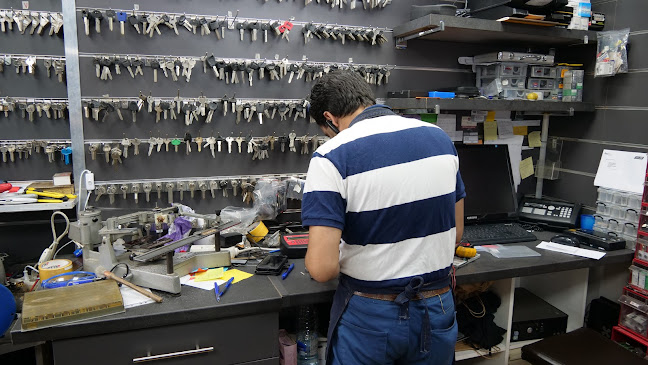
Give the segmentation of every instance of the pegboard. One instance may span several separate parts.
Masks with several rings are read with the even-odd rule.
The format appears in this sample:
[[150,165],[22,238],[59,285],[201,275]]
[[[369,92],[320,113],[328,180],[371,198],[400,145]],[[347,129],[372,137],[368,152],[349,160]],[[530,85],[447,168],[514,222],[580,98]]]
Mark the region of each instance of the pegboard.
[[[33,75],[21,74],[16,74],[14,66],[5,66],[4,72],[0,73],[0,97],[59,98],[67,98],[66,83],[59,83],[54,73],[48,78],[45,69],[37,66]],[[50,139],[70,139],[69,121],[63,119],[55,120],[48,119],[44,114],[41,118],[36,117],[33,122],[23,119],[20,112],[11,112],[6,118],[4,113],[0,112],[0,140]],[[11,33],[8,29],[5,33],[0,32],[0,56],[7,54],[64,56],[63,32],[50,36],[45,32],[41,35],[22,34],[15,28]],[[7,180],[31,180],[50,179],[54,173],[64,171],[72,171],[72,167],[57,159],[54,163],[49,163],[46,156],[37,154],[27,159],[19,160],[16,154],[16,163],[3,163],[0,159],[0,179]],[[29,1],[29,9],[36,11],[46,11],[61,12],[61,2],[56,0],[43,0],[41,1]],[[22,1],[13,1],[1,0],[0,9],[22,10]],[[42,67],[42,60],[37,61]]]
[[[82,98],[113,97],[136,97],[141,93],[155,97],[195,97],[202,95],[211,98],[231,97],[244,98],[299,99],[307,96],[314,82],[295,80],[288,84],[287,78],[277,81],[255,79],[253,88],[244,83],[234,85],[218,80],[212,72],[203,73],[202,61],[195,65],[190,82],[175,82],[159,73],[157,83],[153,83],[153,70],[148,67],[144,67],[144,76],[131,77],[125,69],[110,82],[96,78],[93,55],[144,55],[201,57],[207,53],[223,58],[264,59],[285,58],[289,60],[343,63],[387,65],[393,67],[388,85],[372,86],[378,99],[386,97],[387,91],[407,89],[423,90],[473,84],[474,76],[468,67],[458,65],[457,58],[481,52],[489,48],[439,42],[413,41],[405,51],[396,50],[392,32],[386,32],[388,43],[374,47],[365,42],[321,40],[314,37],[306,44],[299,24],[290,33],[290,43],[273,35],[264,44],[261,31],[257,41],[251,42],[250,32],[246,31],[242,42],[238,30],[227,30],[224,39],[217,39],[214,34],[201,36],[179,28],[179,36],[164,25],[160,26],[162,34],[151,37],[138,34],[126,21],[124,37],[119,33],[119,23],[115,21],[113,33],[109,31],[106,18],[102,22],[101,33],[96,33],[92,25],[89,37],[85,33],[81,9],[107,8],[106,1],[82,0],[76,2],[81,88]],[[209,151],[186,153],[183,144],[177,152],[154,152],[147,157],[148,144],[140,144],[140,156],[133,156],[133,147],[121,164],[113,165],[106,162],[101,154],[93,161],[86,143],[84,152],[87,168],[94,172],[96,181],[273,174],[306,172],[311,156],[292,152],[270,151],[269,160],[253,161],[248,153],[217,153],[213,159]],[[151,0],[134,2],[118,0],[109,2],[112,9],[133,10],[136,4],[140,11],[183,13],[222,17],[230,12],[244,18],[284,21],[294,17],[294,21],[388,28],[392,28],[409,20],[409,7],[413,4],[425,4],[425,1],[396,1],[382,9],[364,10],[359,0],[355,10],[332,8],[324,2],[305,5],[303,1],[250,0],[238,1],[207,1]],[[255,118],[235,124],[235,115],[230,111],[226,117],[217,111],[211,123],[206,124],[201,120],[186,127],[182,119],[155,121],[155,113],[138,112],[136,123],[131,121],[130,112],[123,110],[123,122],[113,113],[101,121],[83,118],[85,140],[159,137],[182,138],[187,131],[194,137],[251,135],[257,137],[271,135],[282,136],[294,131],[298,136],[322,134],[318,127],[303,119],[282,121],[266,119],[261,126]],[[38,73],[29,79],[6,71],[0,75],[2,96],[65,97],[65,87],[54,79],[48,80]],[[0,139],[55,138],[69,138],[66,121],[37,120],[33,123],[24,121],[17,112],[8,119],[0,115],[0,121],[13,128]],[[62,37],[37,37],[15,34],[0,34],[2,53],[63,54]],[[1,167],[2,173],[10,179],[49,179],[54,172],[70,168],[60,164],[49,164],[43,157],[44,164],[31,159],[28,163]],[[147,204],[142,193],[136,206],[130,193],[127,200],[117,196],[112,207],[104,196],[96,202],[93,195],[90,199],[91,205],[121,209],[140,209],[168,204],[165,196],[158,200],[153,192]],[[224,198],[219,190],[216,198],[201,199],[199,191],[192,200],[185,192],[183,202],[201,212],[210,212],[228,205],[241,205],[240,197],[233,197],[230,189],[229,198]],[[61,10],[57,0],[38,3],[39,10]],[[0,0],[0,8],[18,7],[21,2]]]

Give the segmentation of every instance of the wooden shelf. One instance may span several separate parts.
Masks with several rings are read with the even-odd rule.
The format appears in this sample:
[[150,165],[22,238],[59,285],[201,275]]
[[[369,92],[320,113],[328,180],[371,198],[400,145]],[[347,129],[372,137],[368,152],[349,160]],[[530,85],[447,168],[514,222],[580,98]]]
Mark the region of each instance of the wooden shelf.
[[523,111],[550,112],[562,112],[566,113],[579,112],[594,112],[594,105],[590,103],[578,102],[540,101],[514,100],[461,99],[445,99],[423,98],[388,98],[385,103],[394,109],[403,110],[407,109],[416,110],[434,110],[437,106],[442,110],[500,110]]
[[597,40],[595,31],[572,30],[554,27],[544,27],[507,23],[491,20],[450,16],[444,15],[431,14],[411,21],[394,28],[394,37],[397,44],[403,40],[414,39],[420,39],[464,43],[487,44],[504,44],[509,47],[514,46],[542,45],[556,47],[583,44],[595,44]]
[[511,342],[509,347],[510,349],[514,349],[523,348],[521,347],[543,340],[541,339],[535,339],[533,340],[529,340],[521,341]]
[[504,351],[506,345],[505,341],[497,345],[499,349],[490,351],[486,349],[480,349],[476,350],[462,341],[463,342],[457,342],[455,346],[455,355],[456,361],[459,361],[479,357],[487,357]]

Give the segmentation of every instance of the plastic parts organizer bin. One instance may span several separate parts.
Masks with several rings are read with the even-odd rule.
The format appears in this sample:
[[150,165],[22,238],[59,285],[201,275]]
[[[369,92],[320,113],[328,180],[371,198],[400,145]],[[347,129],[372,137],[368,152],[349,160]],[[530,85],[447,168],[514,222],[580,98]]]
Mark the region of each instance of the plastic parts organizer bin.
[[531,69],[529,75],[530,77],[539,78],[547,78],[554,79],[561,76],[557,73],[557,68],[555,67],[532,66],[531,66]]
[[[522,90],[526,88],[526,78],[522,77],[500,77],[500,83],[504,89],[522,89]],[[497,78],[478,78],[476,87],[480,88],[488,85]]]
[[527,74],[528,65],[524,64],[516,63],[496,63],[489,65],[480,65],[476,66],[477,76],[479,78],[492,78],[506,76],[514,76],[525,77]]
[[527,84],[527,88],[533,90],[551,90],[555,89],[556,84],[555,80],[551,79],[531,78],[529,78]]
[[645,338],[648,337],[648,297],[645,296],[628,288],[624,288],[624,294],[618,299],[621,306],[619,321],[619,325]]

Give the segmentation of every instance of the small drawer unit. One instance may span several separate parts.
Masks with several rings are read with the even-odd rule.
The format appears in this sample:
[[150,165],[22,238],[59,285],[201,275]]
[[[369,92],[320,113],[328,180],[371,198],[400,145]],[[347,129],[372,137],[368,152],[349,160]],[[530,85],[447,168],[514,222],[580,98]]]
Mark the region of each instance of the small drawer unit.
[[638,237],[636,241],[635,258],[644,262],[648,263],[648,239],[639,238]]
[[632,332],[645,338],[648,338],[648,297],[640,293],[629,288],[624,288],[623,295],[619,298],[619,302],[621,305],[621,309],[619,321],[619,325]]
[[494,80],[499,79],[501,85],[503,89],[519,89],[524,90],[526,87],[526,78],[522,77],[501,77],[499,78],[478,78],[476,87],[480,88],[485,87],[492,83]]
[[555,89],[557,84],[556,84],[555,80],[551,79],[531,78],[529,78],[527,84],[527,88],[531,90],[551,90]]
[[643,293],[644,295],[648,295],[648,270],[642,267],[641,267],[634,264],[629,267],[630,273],[630,279],[629,284],[633,290]]
[[500,94],[500,98],[510,100],[525,100],[526,98],[527,90],[523,89],[522,90],[514,89],[504,89]]
[[610,189],[603,188],[599,188],[597,189],[598,195],[598,201],[606,203],[612,203],[614,200],[614,191]]
[[557,68],[555,67],[533,66],[531,66],[531,68],[529,76],[535,78],[548,78],[553,79],[557,78],[557,75],[560,76],[557,72]]
[[479,78],[492,78],[505,76],[510,76],[527,77],[528,64],[512,63],[495,63],[490,65],[480,65],[476,66],[477,76]]

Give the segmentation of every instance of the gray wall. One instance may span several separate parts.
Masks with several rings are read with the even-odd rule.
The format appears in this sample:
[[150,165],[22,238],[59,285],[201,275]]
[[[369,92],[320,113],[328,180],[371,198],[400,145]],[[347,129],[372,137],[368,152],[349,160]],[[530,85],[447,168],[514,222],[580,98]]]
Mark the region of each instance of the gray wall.
[[[226,58],[254,58],[257,53],[263,58],[273,59],[276,54],[291,60],[301,60],[304,55],[311,61],[347,62],[350,57],[356,63],[414,66],[429,70],[393,70],[389,85],[374,87],[377,97],[385,97],[387,90],[440,88],[475,82],[468,68],[456,64],[457,57],[479,52],[487,48],[468,48],[462,44],[412,41],[407,51],[396,51],[391,33],[387,33],[390,42],[382,46],[371,46],[366,43],[349,42],[345,45],[329,40],[312,39],[308,44],[304,44],[300,26],[295,26],[289,43],[270,34],[268,43],[250,41],[250,34],[246,32],[244,43],[240,41],[238,31],[228,29],[225,39],[218,41],[214,35],[200,37],[181,28],[179,37],[165,26],[160,26],[164,35],[151,38],[138,35],[133,27],[126,24],[126,36],[119,35],[117,22],[113,33],[109,32],[105,19],[99,35],[91,28],[91,36],[85,36],[81,13],[77,12],[79,47],[81,53],[137,54],[187,56],[202,56],[207,52]],[[219,176],[303,172],[307,170],[310,155],[271,152],[269,160],[252,162],[250,155],[221,153],[214,159],[207,153],[158,153],[146,158],[147,145],[142,144],[142,155],[128,157],[121,166],[108,166],[101,156],[93,162],[86,149],[86,166],[95,173],[96,181]],[[312,84],[296,79],[291,85],[285,81],[255,80],[255,86],[225,84],[216,80],[212,73],[203,74],[200,61],[196,66],[190,83],[174,82],[160,75],[158,84],[152,82],[152,69],[144,68],[145,76],[132,79],[125,70],[121,76],[113,74],[114,81],[101,81],[95,77],[95,69],[92,58],[80,57],[82,97],[109,95],[113,97],[135,97],[141,92],[155,96],[175,96],[179,90],[181,96],[194,97],[201,95],[218,98],[225,94],[242,98],[301,98],[307,96]],[[409,4],[425,3],[419,0],[388,5],[385,9],[367,10],[332,9],[323,3],[304,6],[303,2],[285,2],[248,0],[239,2],[207,1],[148,0],[138,2],[140,10],[179,12],[224,16],[229,10],[243,17],[266,19],[284,19],[294,16],[296,21],[311,21],[324,23],[387,27],[391,28],[409,19]],[[139,112],[137,123],[131,123],[129,113],[124,112],[125,121],[120,121],[114,112],[103,123],[84,119],[84,134],[86,139],[148,138],[152,136],[184,136],[185,132],[206,137],[213,134],[230,135],[285,135],[292,131],[299,135],[321,133],[316,126],[303,120],[282,122],[270,120],[261,125],[256,122],[235,124],[232,112],[225,117],[217,113],[211,125],[199,122],[187,127],[180,121],[165,121],[155,124],[154,114]],[[42,77],[19,76],[5,71],[0,77],[2,83],[13,87],[0,87],[5,95],[66,97],[63,84],[42,81]],[[7,122],[12,128],[0,138],[12,139],[33,138],[69,138],[69,133],[65,128],[67,122],[42,120],[29,125],[15,112]],[[2,45],[0,52],[62,54],[62,39],[21,35],[14,30],[14,34],[1,34]],[[71,167],[50,163],[38,156],[26,162],[0,165],[2,176],[7,179],[49,179],[54,172]],[[215,199],[191,199],[185,193],[183,202],[202,212],[209,212],[227,205],[240,205],[239,198],[224,198],[220,195]],[[137,206],[132,198],[125,200],[118,198],[113,207],[133,209],[167,205],[166,197],[159,201],[155,195],[148,205],[142,198]],[[100,8],[106,6],[106,1],[78,0],[77,8]],[[111,1],[112,9],[131,9],[134,3],[126,1]],[[61,8],[54,3],[32,3],[30,7],[44,10]],[[16,1],[0,1],[0,8],[21,7]],[[109,207],[108,197],[102,197],[95,205]]]
[[[224,40],[218,41],[213,35],[202,37],[180,29],[180,37],[162,25],[163,35],[145,39],[127,24],[125,37],[116,32],[110,33],[104,23],[101,34],[84,35],[81,17],[78,12],[79,51],[91,53],[165,54],[181,56],[201,56],[208,52],[221,57],[253,58],[257,53],[266,58],[274,58],[274,54],[300,61],[305,54],[311,61],[345,62],[351,57],[355,62],[417,67],[417,70],[393,70],[389,85],[374,88],[378,97],[385,97],[388,90],[414,89],[428,90],[459,85],[474,85],[474,77],[467,67],[458,65],[457,58],[509,47],[461,44],[427,41],[410,41],[407,50],[397,51],[390,33],[388,43],[378,48],[352,42],[345,45],[328,40],[313,39],[306,45],[298,25],[290,35],[291,42],[280,41],[271,36],[269,43],[251,42],[247,33],[244,42],[239,42],[237,31],[228,31]],[[97,181],[150,178],[306,172],[310,155],[274,152],[267,161],[254,161],[247,155],[221,153],[215,160],[207,153],[189,155],[162,152],[147,159],[142,144],[142,155],[125,159],[123,164],[115,167],[91,159],[86,149],[86,162]],[[336,9],[314,2],[306,6],[300,1],[215,1],[143,0],[138,2],[141,10],[194,13],[208,15],[222,15],[239,10],[239,16],[266,19],[285,19],[294,15],[295,20],[386,27],[393,27],[409,20],[409,4],[425,4],[424,0],[396,1],[382,10]],[[82,96],[87,97],[109,94],[115,97],[136,97],[140,91],[158,96],[174,96],[179,89],[182,96],[196,97],[202,93],[211,98],[236,93],[237,97],[301,98],[307,95],[311,85],[299,80],[289,85],[285,82],[256,81],[253,88],[243,85],[226,85],[209,74],[202,74],[202,65],[198,62],[190,83],[170,81],[159,75],[159,83],[153,84],[151,69],[144,69],[145,77],[132,78],[124,74],[109,82],[96,79],[91,58],[80,58]],[[213,124],[196,123],[188,127],[178,121],[165,121],[155,124],[154,115],[139,113],[137,123],[130,122],[128,114],[122,122],[114,115],[102,123],[84,119],[85,138],[90,139],[109,139],[127,137],[148,138],[152,135],[183,136],[186,131],[204,137],[214,133],[263,135],[288,133],[293,130],[299,135],[320,133],[316,126],[301,120],[293,122],[266,121],[262,127],[256,123],[235,125],[233,115],[215,117]],[[595,113],[581,114],[568,118],[552,117],[550,135],[617,142],[642,143],[641,112],[599,110]],[[620,105],[644,106],[640,89],[645,73],[636,72],[603,80],[587,79],[585,97],[602,107]],[[0,96],[66,97],[65,87],[54,80],[43,80],[43,75],[21,76],[5,71],[0,77]],[[37,120],[32,124],[23,120],[16,113],[8,119],[0,114],[0,123],[10,128],[0,128],[0,139],[49,138],[69,138],[66,121]],[[20,35],[15,31],[0,35],[0,53],[64,54],[62,37]],[[593,205],[595,194],[591,176],[563,173],[560,180],[545,183],[545,194]],[[53,173],[71,168],[60,163],[48,164],[42,155],[14,164],[0,164],[0,178],[12,180],[49,179]],[[633,27],[633,31],[642,29],[638,7],[648,7],[643,1],[620,0],[594,3],[594,8],[607,14],[609,28]],[[566,142],[563,153],[564,168],[591,174],[596,171],[602,145]],[[131,197],[127,201],[118,196],[112,208],[105,197],[96,202],[96,206],[121,210],[106,210],[106,214],[166,205],[165,195],[159,201],[155,193],[148,205],[141,196],[137,206]],[[230,205],[241,205],[240,198],[200,199],[198,193],[193,200],[186,193],[183,202],[204,213]],[[648,67],[641,54],[646,35],[631,36],[630,68],[636,70]],[[590,69],[595,51],[593,47],[578,47],[573,50],[558,50],[571,63],[582,58]],[[127,1],[78,0],[78,8],[109,7],[116,9],[131,9],[134,3]],[[60,10],[60,3],[55,0],[30,2],[34,10]],[[535,180],[530,178],[521,182],[520,193],[528,193],[534,190]],[[20,8],[20,1],[0,0],[0,8]],[[7,251],[11,239],[12,235],[0,237],[0,251]],[[29,220],[26,216],[12,217],[2,215],[0,222]],[[43,239],[31,239],[47,245],[51,240],[45,224]],[[523,157],[538,153],[525,151]]]
[[[597,170],[602,150],[609,149],[642,152],[648,151],[648,126],[646,120],[648,104],[645,91],[648,80],[648,24],[643,15],[648,9],[648,3],[640,0],[592,0],[592,9],[606,14],[606,30],[617,30],[627,28],[631,30],[628,60],[630,72],[609,78],[593,78],[593,66],[590,61],[587,71],[584,96],[586,100],[595,103],[597,111],[593,114],[579,114],[570,118],[552,118],[549,134],[555,137],[567,137],[578,141],[564,141],[562,156],[563,168],[571,171],[561,173],[560,179],[545,183],[544,194],[564,199],[583,203],[591,207],[595,206],[596,189],[593,185],[594,176]],[[594,56],[591,50],[583,56],[591,60]]]

